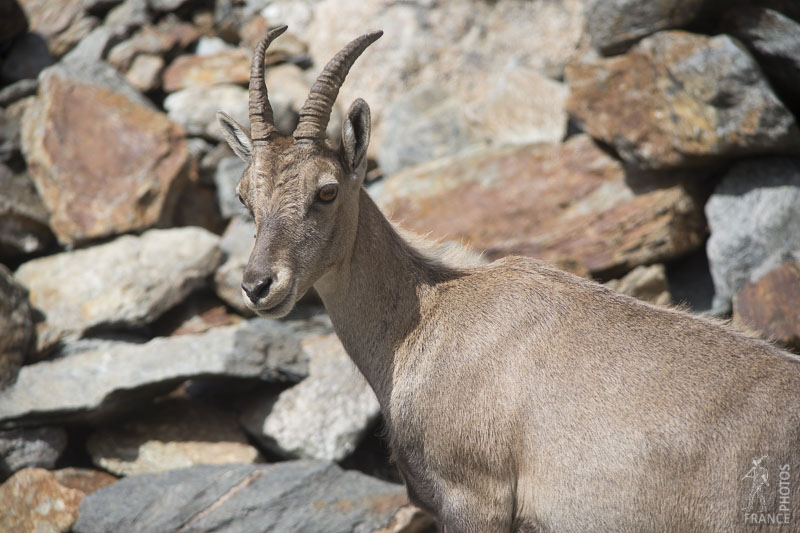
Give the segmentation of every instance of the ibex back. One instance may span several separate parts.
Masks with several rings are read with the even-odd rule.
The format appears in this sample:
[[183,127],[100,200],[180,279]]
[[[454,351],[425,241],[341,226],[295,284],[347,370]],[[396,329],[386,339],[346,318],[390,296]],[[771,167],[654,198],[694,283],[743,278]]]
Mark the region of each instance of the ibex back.
[[374,389],[388,427],[391,447],[412,501],[432,513],[446,532],[554,531],[559,532],[672,532],[735,531],[764,527],[797,531],[800,526],[800,360],[774,346],[680,311],[648,305],[528,258],[511,257],[478,268],[460,268],[418,251],[398,234],[363,189],[370,128],[369,107],[360,98],[348,109],[338,148],[326,140],[325,131],[338,90],[354,61],[381,33],[369,33],[353,41],[331,60],[312,87],[292,137],[281,135],[275,128],[263,76],[265,49],[286,27],[271,30],[256,48],[250,79],[250,132],[221,112],[219,118],[232,149],[248,164],[237,190],[254,217],[258,235],[241,283],[246,303],[265,316],[284,317],[308,288],[315,286],[348,353]]

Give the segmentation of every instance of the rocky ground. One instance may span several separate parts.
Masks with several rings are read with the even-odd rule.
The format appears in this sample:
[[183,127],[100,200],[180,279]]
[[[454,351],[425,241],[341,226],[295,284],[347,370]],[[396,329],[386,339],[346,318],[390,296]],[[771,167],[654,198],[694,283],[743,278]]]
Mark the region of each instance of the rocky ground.
[[343,109],[358,95],[372,105],[373,129],[367,187],[383,209],[407,229],[480,252],[489,260],[513,253],[534,256],[658,305],[681,304],[696,312],[718,315],[795,350],[800,349],[800,87],[800,9],[794,0],[727,1],[565,0],[362,2],[335,0],[0,0],[0,484],[0,531],[28,532],[303,531],[433,531],[429,518],[409,505],[383,440],[377,400],[344,353],[319,302],[310,293],[286,321],[254,318],[243,305],[238,286],[252,243],[253,225],[233,192],[243,166],[223,142],[214,114],[220,109],[247,124],[247,83],[252,49],[265,29],[287,23],[290,30],[268,50],[266,79],[278,127],[290,133],[315,74],[348,40],[378,28],[386,34],[358,60],[341,92],[328,133],[337,139]]

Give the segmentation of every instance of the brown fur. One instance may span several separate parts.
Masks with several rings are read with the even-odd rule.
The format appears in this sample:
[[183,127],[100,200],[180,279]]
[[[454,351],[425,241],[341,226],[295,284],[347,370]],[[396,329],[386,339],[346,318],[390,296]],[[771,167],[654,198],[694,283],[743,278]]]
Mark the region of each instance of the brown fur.
[[[510,257],[476,268],[455,268],[421,253],[398,234],[362,188],[369,132],[369,109],[360,99],[351,108],[344,125],[342,148],[336,149],[326,142],[304,143],[283,137],[266,146],[249,146],[244,129],[222,116],[230,144],[250,162],[238,188],[256,218],[256,245],[244,275],[246,281],[273,276],[270,292],[262,298],[245,300],[252,309],[268,316],[285,316],[305,289],[315,286],[349,355],[375,390],[386,421],[391,447],[413,502],[433,513],[446,532],[651,532],[752,531],[742,517],[750,483],[743,479],[753,459],[767,454],[774,465],[790,466],[792,525],[762,528],[769,531],[799,531],[800,519],[800,359],[767,343],[682,311],[649,305],[528,258]],[[323,205],[315,196],[323,183],[338,183],[337,200]],[[771,470],[767,493],[776,491],[777,470]]]

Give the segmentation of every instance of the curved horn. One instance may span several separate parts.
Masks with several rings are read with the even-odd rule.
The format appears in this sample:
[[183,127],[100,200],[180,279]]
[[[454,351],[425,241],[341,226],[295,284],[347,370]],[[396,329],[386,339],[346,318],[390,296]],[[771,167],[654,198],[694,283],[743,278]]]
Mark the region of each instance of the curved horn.
[[317,140],[325,138],[325,131],[330,118],[332,108],[344,79],[355,61],[368,46],[382,36],[383,31],[377,31],[360,36],[352,41],[329,61],[311,88],[308,98],[300,111],[299,123],[293,135],[296,140]]
[[268,32],[256,46],[251,65],[249,91],[249,113],[252,142],[267,140],[270,135],[276,131],[274,124],[273,112],[269,102],[264,76],[264,64],[266,51],[271,42],[286,31],[287,26],[283,25]]

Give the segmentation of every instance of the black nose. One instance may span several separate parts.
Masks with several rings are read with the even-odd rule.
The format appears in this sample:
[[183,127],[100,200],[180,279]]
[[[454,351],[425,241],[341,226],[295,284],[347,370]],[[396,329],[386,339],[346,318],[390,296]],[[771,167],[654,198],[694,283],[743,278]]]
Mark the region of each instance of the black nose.
[[268,278],[260,280],[253,284],[244,283],[240,284],[242,288],[252,302],[255,303],[261,298],[267,295],[269,291],[273,279],[269,277]]

